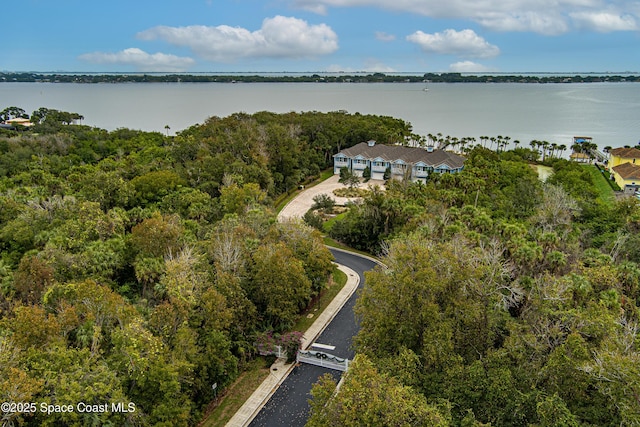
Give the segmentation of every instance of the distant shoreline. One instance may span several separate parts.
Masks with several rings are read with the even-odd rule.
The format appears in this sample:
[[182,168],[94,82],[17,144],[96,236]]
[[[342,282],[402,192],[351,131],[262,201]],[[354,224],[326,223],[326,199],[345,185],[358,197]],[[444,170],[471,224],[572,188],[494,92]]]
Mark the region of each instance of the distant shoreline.
[[426,73],[421,75],[372,73],[368,74],[362,73],[315,73],[311,74],[293,73],[245,73],[209,74],[151,73],[54,73],[2,72],[0,76],[0,83],[22,82],[45,83],[204,83],[571,83],[640,82],[640,74],[625,73],[615,74],[593,74],[579,75],[540,73],[536,75],[512,74],[482,75],[458,73]]

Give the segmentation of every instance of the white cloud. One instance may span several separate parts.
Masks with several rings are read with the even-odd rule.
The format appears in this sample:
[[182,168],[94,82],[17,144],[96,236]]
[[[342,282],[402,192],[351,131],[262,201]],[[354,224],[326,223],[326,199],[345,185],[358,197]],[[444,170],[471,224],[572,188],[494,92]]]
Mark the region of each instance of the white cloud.
[[415,43],[419,45],[423,51],[430,53],[443,54],[449,54],[462,56],[484,58],[499,56],[500,51],[498,47],[490,44],[472,30],[468,29],[460,31],[456,31],[451,28],[439,33],[429,34],[419,31],[407,36],[407,40]]
[[384,41],[386,42],[393,41],[396,39],[396,35],[390,34],[383,32],[378,31],[376,32],[375,33],[375,38],[380,41]]
[[494,12],[479,13],[475,20],[483,26],[491,30],[505,32],[512,32],[531,31],[542,34],[549,35],[557,35],[565,33],[570,29],[566,19],[563,15],[549,11],[548,13],[528,12],[516,13]]
[[195,54],[209,60],[224,62],[232,62],[244,58],[302,58],[315,57],[332,53],[338,49],[338,38],[334,31],[326,24],[310,25],[304,20],[291,17],[276,16],[264,20],[261,28],[256,31],[250,31],[244,28],[222,25],[214,27],[206,26],[194,26],[178,27],[158,26],[139,33],[138,37],[143,40],[150,40],[161,39],[171,44],[190,48]]
[[299,2],[295,2],[299,8],[307,11],[321,15],[327,15],[327,8],[322,2],[304,1]]
[[601,12],[577,12],[570,15],[579,27],[590,30],[601,32],[626,31],[634,31],[640,29],[635,18],[629,14],[623,15],[603,11]]
[[96,52],[80,55],[79,59],[89,62],[99,64],[130,65],[141,71],[153,71],[176,72],[186,71],[191,66],[195,64],[194,59],[187,57],[181,57],[169,54],[160,53],[150,54],[138,48],[130,48],[114,53],[102,52]]
[[452,64],[451,63],[449,67],[450,71],[455,72],[467,73],[482,72],[489,72],[496,71],[480,64],[470,61],[461,61]]
[[471,20],[496,31],[529,31],[549,35],[565,33],[572,28],[573,19],[578,26],[599,31],[637,30],[640,17],[640,8],[636,0],[446,0],[322,0],[289,0],[296,6],[313,12],[326,14],[329,7],[377,7],[383,9],[418,14],[435,18],[460,19]]

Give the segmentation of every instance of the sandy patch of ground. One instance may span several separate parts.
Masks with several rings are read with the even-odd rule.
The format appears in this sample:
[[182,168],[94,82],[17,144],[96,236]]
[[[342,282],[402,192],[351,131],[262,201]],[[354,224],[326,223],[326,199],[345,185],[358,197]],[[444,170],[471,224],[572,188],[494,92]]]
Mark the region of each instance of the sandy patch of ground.
[[553,173],[553,168],[547,166],[539,165],[533,165],[533,166],[536,170],[538,174],[538,177],[540,181],[545,182],[554,172]]

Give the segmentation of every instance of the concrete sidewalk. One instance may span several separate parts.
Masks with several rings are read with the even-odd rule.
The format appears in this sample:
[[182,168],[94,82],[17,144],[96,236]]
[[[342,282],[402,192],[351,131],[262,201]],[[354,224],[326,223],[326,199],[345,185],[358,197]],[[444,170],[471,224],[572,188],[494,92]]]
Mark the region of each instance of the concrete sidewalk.
[[[269,375],[236,413],[226,425],[228,427],[241,427],[248,426],[261,409],[284,381],[295,366],[295,363],[287,364],[284,359],[279,359],[271,366]],[[347,282],[343,288],[327,307],[317,318],[314,322],[304,334],[302,340],[302,349],[306,350],[324,330],[356,290],[359,284],[360,279],[357,273],[351,269],[341,265],[337,267],[347,275]]]

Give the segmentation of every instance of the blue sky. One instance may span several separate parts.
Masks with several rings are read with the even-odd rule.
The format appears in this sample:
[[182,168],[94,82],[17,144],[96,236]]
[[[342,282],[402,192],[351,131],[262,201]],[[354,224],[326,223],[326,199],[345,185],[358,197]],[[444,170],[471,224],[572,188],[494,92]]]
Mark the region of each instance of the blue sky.
[[213,0],[114,0],[107,1],[63,0],[56,2],[40,0],[23,0],[15,10],[5,14],[0,30],[3,45],[0,63],[0,71],[73,72],[358,72],[545,72],[640,72],[640,1],[636,0]]

